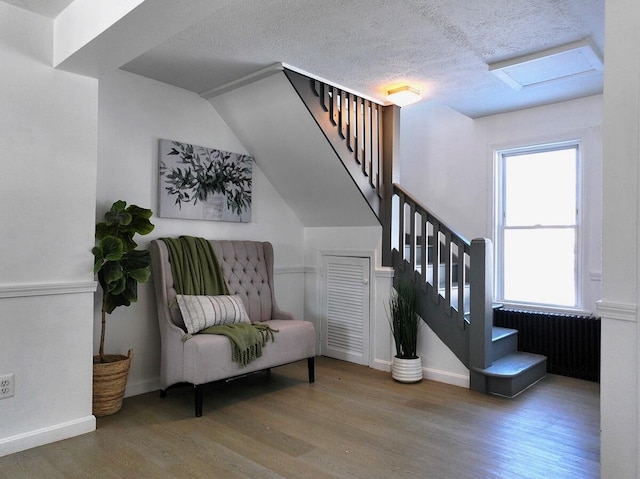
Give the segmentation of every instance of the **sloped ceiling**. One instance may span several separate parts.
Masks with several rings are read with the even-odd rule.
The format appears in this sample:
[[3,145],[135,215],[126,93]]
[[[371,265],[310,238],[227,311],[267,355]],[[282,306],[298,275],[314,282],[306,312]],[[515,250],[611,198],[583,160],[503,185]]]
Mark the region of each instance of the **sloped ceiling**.
[[229,125],[272,184],[306,227],[380,226],[378,220],[311,116],[282,71],[268,77],[218,96],[209,100]]
[[[497,1],[437,0],[259,0],[237,0],[224,3],[208,15],[195,19],[185,28],[122,65],[125,70],[199,93],[205,92],[278,62],[285,63],[383,102],[386,88],[405,82],[417,86],[423,91],[423,101],[432,101],[447,105],[472,118],[602,93],[603,72],[565,79],[515,91],[489,72],[488,64],[544,50],[590,37],[601,55],[604,50],[604,0],[519,0]],[[53,18],[69,4],[71,0],[7,0],[6,2]],[[163,28],[152,21],[144,29]]]

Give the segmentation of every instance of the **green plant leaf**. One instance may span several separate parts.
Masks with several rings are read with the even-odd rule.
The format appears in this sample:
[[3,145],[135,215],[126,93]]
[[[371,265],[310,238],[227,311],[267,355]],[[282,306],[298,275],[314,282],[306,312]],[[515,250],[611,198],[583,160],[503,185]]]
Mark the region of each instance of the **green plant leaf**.
[[124,225],[125,226],[130,224],[132,220],[132,215],[125,211],[121,212],[117,211],[110,211],[105,214],[105,220],[108,225],[116,225],[120,226]]
[[140,268],[142,269],[138,269],[129,271],[129,276],[139,282],[143,283],[147,281],[149,281],[148,280],[150,276],[150,270],[147,268]]
[[116,295],[109,295],[105,296],[104,305],[104,310],[107,314],[111,314],[116,307],[121,306],[128,306],[132,303],[128,299],[121,294]]
[[129,303],[137,301],[137,286],[138,282],[133,278],[129,277],[131,278],[127,278],[126,284],[124,289],[122,295]]
[[128,225],[128,229],[129,231],[143,235],[149,234],[154,229],[154,225],[149,220],[152,215],[152,210],[141,208],[136,205],[132,205],[127,208],[127,212],[131,215],[131,221]]
[[126,270],[132,270],[136,269],[147,268],[150,266],[151,260],[149,251],[145,250],[134,250],[128,252],[123,260],[125,264]]
[[126,286],[126,277],[123,275],[122,277],[115,281],[107,283],[107,293],[111,296],[115,296],[121,294],[124,290]]
[[124,270],[120,262],[111,261],[104,264],[102,270],[102,275],[104,283],[109,285],[119,280],[125,276]]
[[98,246],[101,251],[101,256],[104,260],[109,261],[117,261],[121,259],[124,253],[124,245],[122,241],[118,238],[111,236],[105,236],[100,242]]

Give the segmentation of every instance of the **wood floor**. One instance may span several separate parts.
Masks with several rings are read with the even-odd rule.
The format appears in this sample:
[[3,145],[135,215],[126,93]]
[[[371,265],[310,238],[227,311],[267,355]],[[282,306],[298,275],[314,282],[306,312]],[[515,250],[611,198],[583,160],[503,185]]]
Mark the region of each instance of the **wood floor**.
[[413,386],[395,383],[387,373],[327,358],[316,358],[316,384],[306,383],[306,361],[274,369],[269,380],[264,373],[225,384],[216,385],[205,393],[204,414],[200,419],[193,416],[193,396],[191,388],[172,390],[163,400],[156,392],[126,399],[123,410],[114,416],[99,418],[96,432],[0,458],[0,478],[14,479],[29,478],[63,479],[82,478],[364,478],[478,479],[489,478],[591,479],[599,477],[599,386],[594,383],[551,375],[515,399],[504,399],[426,380]]

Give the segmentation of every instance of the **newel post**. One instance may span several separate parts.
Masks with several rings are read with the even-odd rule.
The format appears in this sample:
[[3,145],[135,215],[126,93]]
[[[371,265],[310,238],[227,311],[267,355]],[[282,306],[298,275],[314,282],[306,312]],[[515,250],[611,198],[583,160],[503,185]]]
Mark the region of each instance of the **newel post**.
[[393,189],[393,185],[398,179],[397,164],[399,159],[400,135],[400,108],[394,105],[382,107],[382,192],[380,218],[382,225],[383,234],[382,241],[382,266],[392,266],[392,247],[393,213],[392,209]]
[[484,385],[474,383],[483,379],[474,374],[474,368],[484,369],[491,366],[493,314],[493,250],[491,240],[484,238],[478,238],[471,241],[470,268],[470,344],[469,359],[471,390],[484,391]]

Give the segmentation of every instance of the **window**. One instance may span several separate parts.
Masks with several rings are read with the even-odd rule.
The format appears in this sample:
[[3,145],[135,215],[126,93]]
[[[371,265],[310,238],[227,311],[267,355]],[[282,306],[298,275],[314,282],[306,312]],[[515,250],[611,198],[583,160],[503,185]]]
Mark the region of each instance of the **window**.
[[504,303],[526,304],[570,308],[578,307],[580,295],[578,268],[579,222],[579,143],[573,142],[497,151],[498,170],[497,227],[496,237],[497,253],[497,300]]

